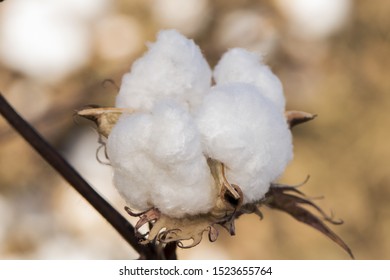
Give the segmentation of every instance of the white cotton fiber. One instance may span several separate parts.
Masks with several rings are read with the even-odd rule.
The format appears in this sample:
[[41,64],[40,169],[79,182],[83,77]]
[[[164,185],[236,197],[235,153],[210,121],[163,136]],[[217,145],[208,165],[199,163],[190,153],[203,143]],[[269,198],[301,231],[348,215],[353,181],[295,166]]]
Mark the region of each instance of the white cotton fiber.
[[165,99],[173,99],[186,108],[191,110],[198,105],[209,88],[211,83],[211,71],[199,48],[193,41],[186,38],[176,31],[171,30],[160,31],[156,42],[149,45],[149,50],[140,58],[133,63],[131,71],[123,76],[122,83],[116,102],[117,107],[131,108],[146,111],[151,110],[156,103]]
[[269,67],[263,63],[261,57],[256,54],[240,48],[234,48],[225,53],[215,68],[214,73],[214,77],[217,85],[220,85],[233,82],[241,82],[251,84],[259,88],[261,94],[268,98],[278,107],[280,111],[284,111],[285,107],[285,101],[282,84],[277,76],[273,74]]
[[229,182],[240,186],[244,194],[244,204],[261,199],[268,190],[271,182],[279,177],[292,157],[292,137],[284,116],[269,99],[265,98],[257,87],[242,83],[231,83],[214,87],[206,97],[196,116],[196,121],[201,134],[205,153],[210,157],[220,161],[226,165],[226,175]]
[[141,210],[146,210],[152,207],[156,207],[163,213],[172,217],[181,217],[187,214],[192,215],[208,212],[212,207],[216,198],[216,194],[212,187],[212,178],[205,158],[202,152],[199,133],[191,116],[175,102],[161,102],[154,107],[150,113],[140,113],[122,116],[109,135],[107,146],[109,158],[114,169],[114,182],[119,191],[131,207]]

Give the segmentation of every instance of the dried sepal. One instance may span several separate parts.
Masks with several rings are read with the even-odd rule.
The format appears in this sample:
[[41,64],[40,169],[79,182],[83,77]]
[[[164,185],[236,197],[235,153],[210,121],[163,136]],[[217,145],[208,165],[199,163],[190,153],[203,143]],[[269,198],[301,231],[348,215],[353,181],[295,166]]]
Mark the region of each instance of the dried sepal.
[[[215,227],[216,221],[214,218],[206,215],[202,215],[190,217],[178,218],[172,218],[160,213],[159,209],[153,208],[143,213],[135,213],[126,207],[126,211],[132,216],[138,216],[140,218],[135,227],[136,233],[144,244],[155,242],[166,244],[172,242],[177,242],[178,246],[182,248],[188,248],[193,247],[200,243],[204,232],[208,232],[209,240],[213,242],[217,239],[219,232]],[[149,224],[151,228],[145,235],[138,234],[140,229],[144,224]],[[184,245],[184,241],[192,241],[189,245]]]
[[[204,214],[193,216],[186,216],[182,218],[173,218],[163,214],[158,209],[153,208],[141,213],[134,213],[129,207],[124,207],[131,216],[140,217],[135,227],[136,233],[140,238],[142,243],[147,243],[154,242],[163,243],[176,242],[179,247],[184,248],[190,248],[195,246],[201,242],[204,233],[207,232],[209,240],[213,242],[217,240],[219,233],[219,229],[215,226],[219,225],[226,229],[231,235],[235,235],[235,229],[234,222],[237,214],[242,205],[243,197],[241,189],[236,185],[229,183],[225,176],[225,168],[223,164],[209,158],[208,163],[213,176],[218,195],[214,208],[208,214]],[[146,224],[150,224],[150,230],[144,235],[139,234],[139,229]],[[186,244],[188,240],[191,244]]]
[[317,115],[301,111],[286,111],[285,114],[285,116],[289,125],[290,129],[291,128],[302,123],[304,123],[314,119]]
[[113,128],[123,113],[128,113],[130,114],[134,112],[133,110],[120,108],[110,107],[105,108],[93,106],[89,106],[89,107],[78,110],[77,113],[80,116],[93,121],[96,124],[99,135],[103,136],[107,138]]
[[135,227],[136,230],[140,229],[144,224],[153,222],[157,221],[160,217],[161,216],[161,212],[157,209],[156,208],[152,208],[146,211],[138,213],[136,213],[126,206],[125,209],[128,214],[133,217],[139,217],[139,219]]
[[219,217],[225,217],[231,215],[238,209],[242,206],[243,199],[243,195],[241,190],[239,186],[229,183],[226,177],[225,172],[225,168],[224,164],[220,162],[210,158],[207,161],[212,175],[214,179],[214,186],[217,190],[218,195],[216,201],[214,208],[211,211],[212,216]]
[[[270,208],[279,210],[289,214],[297,220],[310,226],[318,230],[341,247],[349,254],[351,258],[354,258],[351,250],[346,243],[327,226],[325,224],[322,220],[324,220],[333,224],[342,224],[342,221],[336,221],[331,217],[325,214],[323,210],[311,201],[304,197],[302,193],[295,188],[290,186],[277,186],[271,185],[270,190],[268,191],[262,204]],[[321,216],[321,218],[318,217],[305,208],[301,207],[305,205],[313,207]],[[294,194],[288,193],[293,192]]]
[[[182,248],[189,248],[193,247],[197,245],[201,242],[204,232],[208,232],[209,240],[211,241],[215,241],[218,235],[218,230],[214,226],[214,222],[209,217],[201,215],[195,218],[191,217],[178,219],[167,217],[169,216],[162,216],[153,226],[149,234],[148,240],[151,240],[152,238],[162,243],[177,242],[178,246]],[[185,244],[184,241],[193,241],[189,244]]]
[[260,202],[258,203],[252,203],[243,205],[239,212],[236,213],[236,218],[237,218],[242,215],[247,214],[253,214],[257,215],[261,221],[264,217],[263,213],[260,210],[262,203]]

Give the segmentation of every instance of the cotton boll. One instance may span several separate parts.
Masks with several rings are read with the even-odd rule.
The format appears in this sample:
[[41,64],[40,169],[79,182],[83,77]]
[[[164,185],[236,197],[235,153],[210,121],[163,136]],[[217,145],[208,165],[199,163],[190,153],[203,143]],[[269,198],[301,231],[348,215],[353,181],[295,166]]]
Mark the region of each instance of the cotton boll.
[[64,78],[72,72],[84,66],[90,58],[91,42],[87,27],[82,21],[69,18],[66,14],[59,6],[59,1],[50,1],[46,0],[32,1],[15,0],[4,3],[5,12],[2,18],[0,18],[0,60],[9,67],[13,69],[29,76],[43,81],[56,82]]
[[283,112],[285,108],[285,99],[283,93],[283,87],[278,77],[274,75],[268,66],[262,63],[260,56],[256,54],[240,48],[234,48],[225,53],[215,68],[214,73],[214,77],[217,84],[220,85],[233,82],[239,82],[248,83],[256,86],[264,96],[268,98]]
[[85,0],[81,1],[77,0],[50,0],[51,2],[55,2],[58,7],[65,13],[76,18],[83,20],[90,21],[95,19],[110,10],[111,3],[107,0]]
[[123,76],[122,83],[116,102],[116,107],[124,107],[142,110],[151,110],[158,101],[171,98],[186,108],[192,109],[201,103],[202,98],[210,86],[211,82],[211,71],[209,66],[203,57],[199,48],[193,41],[186,38],[173,29],[159,32],[156,42],[149,45],[149,49],[147,53],[133,64],[131,71]]
[[165,28],[175,28],[187,35],[194,35],[203,29],[208,23],[211,18],[210,14],[211,10],[208,0],[188,0],[184,1],[180,0],[153,0],[151,7],[151,11],[155,19],[159,25]]
[[259,10],[250,9],[235,9],[232,11],[221,16],[221,19],[216,22],[216,29],[215,44],[221,49],[228,49],[234,47],[241,47],[253,51],[270,54],[276,49],[275,46],[279,37],[275,23],[272,18],[268,13],[259,13]]
[[153,206],[157,208],[163,213],[172,217],[181,217],[187,214],[191,215],[205,213],[211,209],[215,199],[215,195],[212,185],[213,181],[205,158],[202,152],[200,138],[195,125],[190,115],[174,102],[161,102],[153,108],[152,112],[123,116],[113,129],[109,137],[107,146],[110,160],[114,169],[114,183],[129,205],[140,210],[146,210]]
[[288,26],[289,28],[295,36],[305,39],[314,40],[318,40],[325,39],[339,31],[345,26],[350,16],[353,5],[353,1],[349,0],[309,0],[311,1],[303,0],[277,0],[276,2],[277,6],[288,21]]
[[134,17],[122,14],[112,14],[100,19],[98,23],[95,25],[97,36],[97,53],[101,58],[109,60],[125,60],[135,57],[143,47],[143,31],[141,23]]
[[252,85],[241,83],[231,83],[214,87],[196,114],[196,121],[201,134],[205,152],[208,156],[225,164],[227,178],[230,183],[239,185],[244,195],[244,203],[251,202],[261,199],[268,190],[271,183],[281,175],[292,157],[292,137],[284,117],[272,102],[259,93],[259,89]]

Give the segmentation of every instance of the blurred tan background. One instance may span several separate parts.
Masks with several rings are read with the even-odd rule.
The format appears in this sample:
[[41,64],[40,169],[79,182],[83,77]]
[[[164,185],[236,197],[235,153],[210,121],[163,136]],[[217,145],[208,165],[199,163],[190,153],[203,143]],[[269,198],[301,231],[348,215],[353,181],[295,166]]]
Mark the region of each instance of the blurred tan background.
[[[198,43],[210,64],[214,65],[227,48],[240,47],[264,53],[266,61],[283,82],[288,108],[319,114],[317,119],[294,130],[295,157],[280,182],[297,185],[310,173],[312,179],[300,189],[312,197],[325,196],[316,202],[326,211],[345,221],[344,225],[331,227],[352,249],[357,259],[390,259],[390,127],[389,123],[390,87],[390,1],[318,0],[278,0],[274,1],[146,0],[129,1],[89,0],[10,0],[0,3],[0,90],[16,109],[51,143],[64,155],[88,181],[122,213],[124,204],[112,186],[110,168],[96,162],[97,135],[92,129],[76,124],[73,118],[74,110],[88,104],[113,105],[116,92],[115,85],[102,86],[102,80],[113,79],[118,86],[123,74],[145,49],[145,42],[154,40],[157,30],[174,27]],[[135,253],[109,225],[66,183],[0,117],[0,259],[131,259],[136,257]],[[250,216],[239,218],[236,227],[237,234],[234,238],[223,233],[215,244],[206,239],[197,248],[177,251],[180,259],[348,259],[348,255],[317,231],[299,223],[283,213],[264,209],[265,220]]]

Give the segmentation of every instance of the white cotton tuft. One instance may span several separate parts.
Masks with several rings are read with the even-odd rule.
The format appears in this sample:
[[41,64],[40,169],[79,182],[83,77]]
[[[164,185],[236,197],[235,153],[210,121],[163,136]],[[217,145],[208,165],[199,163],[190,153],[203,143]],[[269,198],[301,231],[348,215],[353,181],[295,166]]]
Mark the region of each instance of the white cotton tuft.
[[186,38],[175,30],[167,30],[159,32],[157,40],[155,43],[149,45],[149,49],[144,56],[135,61],[130,72],[124,75],[122,79],[122,84],[116,102],[116,107],[122,107],[150,111],[157,102],[166,99],[173,99],[186,108],[191,110],[200,104],[211,83],[211,71],[199,48],[193,41]]
[[294,35],[301,38],[312,40],[325,39],[344,28],[350,17],[355,3],[351,0],[313,0],[309,1],[305,0],[279,0],[275,1],[281,12],[287,20],[287,25]]
[[261,199],[268,190],[271,182],[277,179],[283,172],[293,155],[292,137],[285,118],[271,101],[260,94],[260,90],[254,86],[242,83],[231,83],[214,87],[206,97],[196,116],[196,121],[201,134],[204,148],[206,155],[225,164],[227,178],[230,183],[238,185],[244,193],[244,203],[249,203]]
[[259,55],[240,48],[234,48],[225,53],[215,68],[214,73],[214,77],[217,85],[220,85],[233,82],[239,82],[251,84],[259,88],[261,94],[270,99],[281,111],[285,111],[285,101],[282,84],[278,77],[274,74],[267,65],[263,64],[262,59]]
[[152,113],[140,113],[122,116],[109,135],[107,149],[110,160],[114,170],[114,182],[119,191],[131,207],[141,210],[146,210],[152,207],[156,207],[163,213],[169,216],[178,218],[187,215],[194,215],[207,212],[213,207],[216,197],[213,187],[213,180],[201,147],[200,137],[195,124],[189,113],[173,102],[161,102],[153,108]]
[[9,67],[30,77],[46,82],[57,82],[65,78],[73,72],[85,66],[90,61],[92,44],[90,33],[84,17],[73,16],[69,9],[69,1],[55,1],[49,0],[31,1],[17,0],[4,3],[0,2],[1,8],[5,7],[0,13],[0,61]]

